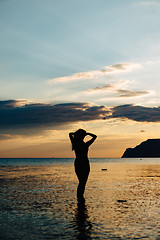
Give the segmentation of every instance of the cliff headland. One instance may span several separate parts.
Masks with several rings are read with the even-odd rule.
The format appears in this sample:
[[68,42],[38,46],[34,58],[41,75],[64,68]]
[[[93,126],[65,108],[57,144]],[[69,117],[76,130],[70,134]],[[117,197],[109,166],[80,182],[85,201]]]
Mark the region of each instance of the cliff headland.
[[139,145],[138,145],[134,148],[127,148],[122,156],[122,158],[137,158],[141,157],[146,158],[150,158],[155,157],[160,158],[160,139],[149,139],[143,142]]

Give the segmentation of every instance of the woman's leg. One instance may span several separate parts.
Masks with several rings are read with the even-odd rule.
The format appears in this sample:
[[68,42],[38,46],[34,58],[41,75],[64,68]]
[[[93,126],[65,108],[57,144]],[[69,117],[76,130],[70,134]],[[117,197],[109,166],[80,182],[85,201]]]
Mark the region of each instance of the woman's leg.
[[81,178],[79,178],[79,183],[77,189],[77,198],[79,198],[83,197],[85,189],[85,186],[87,181],[86,177],[85,179]]
[[89,168],[85,168],[87,169],[81,169],[83,170],[78,169],[74,169],[76,170],[76,172],[79,182],[77,189],[77,197],[78,199],[83,198],[84,193],[85,189],[85,187],[89,174],[89,170],[90,172]]

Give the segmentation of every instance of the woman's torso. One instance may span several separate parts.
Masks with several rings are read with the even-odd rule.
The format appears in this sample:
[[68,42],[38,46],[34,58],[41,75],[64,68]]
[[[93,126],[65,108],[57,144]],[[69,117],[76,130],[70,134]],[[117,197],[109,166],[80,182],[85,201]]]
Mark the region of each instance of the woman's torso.
[[75,160],[75,164],[89,164],[88,155],[88,145],[87,147],[86,143],[83,142],[81,143],[76,146],[75,147],[74,151],[75,151],[76,158]]

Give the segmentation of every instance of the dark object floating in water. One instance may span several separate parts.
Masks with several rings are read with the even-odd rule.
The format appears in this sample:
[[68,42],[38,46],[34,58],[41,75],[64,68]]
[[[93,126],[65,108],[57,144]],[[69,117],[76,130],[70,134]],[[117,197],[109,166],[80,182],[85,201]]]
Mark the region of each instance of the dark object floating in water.
[[138,145],[134,148],[127,148],[122,156],[122,158],[150,158],[155,157],[159,158],[160,156],[160,139],[149,139],[143,142],[139,145]]
[[103,171],[107,171],[107,169],[100,169]]
[[117,200],[117,202],[122,203],[127,202],[127,200]]

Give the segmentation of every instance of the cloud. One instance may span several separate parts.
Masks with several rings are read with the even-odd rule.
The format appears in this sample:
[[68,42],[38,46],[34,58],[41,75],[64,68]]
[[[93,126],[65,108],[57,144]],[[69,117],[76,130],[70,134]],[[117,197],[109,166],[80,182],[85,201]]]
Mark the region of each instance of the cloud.
[[9,109],[17,107],[22,106],[28,102],[27,100],[7,100],[5,101],[0,101],[0,110],[3,109]]
[[152,6],[157,5],[160,3],[155,0],[145,0],[147,1],[144,0],[139,2],[136,4],[143,6],[151,6],[154,5]]
[[148,91],[134,91],[122,89],[118,89],[120,90],[117,90],[118,96],[121,97],[134,97],[146,95],[151,93]]
[[99,87],[94,87],[96,88],[86,90],[86,92],[91,92],[100,91],[104,91],[109,90],[114,88],[114,84],[110,83],[108,84],[107,84],[103,86]]
[[0,101],[0,130],[9,129],[15,129],[32,128],[30,129],[41,128],[45,129],[49,128],[53,129],[58,126],[71,123],[82,121],[90,121],[100,119],[107,116],[109,112],[106,107],[102,106],[92,106],[86,103],[68,103],[60,104],[52,105],[54,104],[33,103],[25,104],[23,101],[23,106],[21,101],[17,100],[10,100],[6,101]]
[[94,92],[109,91],[116,91],[114,90],[118,89],[124,85],[128,84],[130,82],[127,80],[121,80],[115,83],[109,83],[105,85],[98,87],[100,86],[91,89],[87,89],[86,92]]
[[144,130],[140,130],[141,133],[147,132]]
[[106,66],[102,69],[101,70],[97,70],[85,72],[81,72],[77,73],[67,76],[56,78],[52,79],[48,81],[50,84],[55,83],[64,83],[78,80],[85,79],[91,79],[98,78],[102,76],[106,76],[111,74],[115,74],[121,72],[128,72],[140,67],[140,64],[132,63],[119,63],[114,65]]
[[68,124],[72,124],[80,122],[84,122],[96,120],[103,120],[118,119],[122,120],[127,119],[139,122],[160,122],[160,107],[148,107],[132,105],[122,105],[113,107],[99,106],[94,106],[87,103],[67,103],[57,104],[31,103],[25,103],[25,101],[15,100],[10,100],[6,101],[0,101],[0,140],[8,139],[12,137],[11,135],[20,135],[24,134],[31,135],[35,135],[40,132],[51,129],[53,130],[62,128],[66,129]]
[[112,117],[115,118],[121,118],[121,119],[125,118],[131,120],[133,120],[139,122],[160,122],[160,107],[147,107],[131,105],[131,104],[129,105],[125,105],[117,106],[112,109]]
[[126,84],[130,82],[128,81],[121,80],[115,83],[110,83],[103,86],[97,87],[90,89],[86,90],[86,92],[102,92],[106,91],[109,92],[116,93],[118,97],[134,97],[146,95],[152,93],[149,91],[144,90],[138,91],[136,91],[119,88]]
[[135,69],[140,68],[140,64],[134,63],[120,63],[118,64],[112,65],[105,67],[107,69],[114,72],[119,72],[123,71],[125,72],[129,72]]
[[13,136],[9,134],[0,134],[0,142],[1,140],[12,139],[13,137]]

